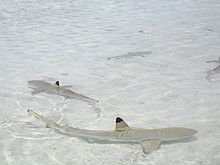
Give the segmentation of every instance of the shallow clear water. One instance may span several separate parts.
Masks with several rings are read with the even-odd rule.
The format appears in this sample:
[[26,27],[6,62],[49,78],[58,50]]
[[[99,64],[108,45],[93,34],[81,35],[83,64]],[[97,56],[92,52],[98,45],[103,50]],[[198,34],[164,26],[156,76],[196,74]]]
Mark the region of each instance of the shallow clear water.
[[[215,63],[206,63],[206,61],[217,60],[220,52],[220,1],[194,1],[186,0],[166,1],[103,1],[99,0],[91,1],[63,1],[12,0],[0,2],[0,81],[1,85],[0,96],[0,164],[101,164],[118,164],[181,165],[216,165],[220,163],[220,147],[219,143],[220,135],[219,126],[220,108],[220,74],[218,70],[211,71],[219,65]],[[185,143],[183,142],[162,145],[160,149],[148,155],[144,154],[140,146],[132,144],[106,144],[88,143],[80,139],[63,136],[46,127],[35,119],[27,115],[26,111],[28,107],[60,123],[88,129],[114,129],[115,117],[120,116],[132,127],[153,128],[175,126],[181,126],[197,129],[196,140]],[[95,107],[79,100],[66,100],[59,96],[47,94],[31,95],[31,91],[26,82],[34,79],[42,79],[52,83],[58,80],[65,85],[73,85],[72,90],[97,99],[100,101]],[[124,55],[130,52],[143,52],[146,51],[153,52],[143,57],[135,56],[131,58],[126,58],[107,60],[108,57]]]

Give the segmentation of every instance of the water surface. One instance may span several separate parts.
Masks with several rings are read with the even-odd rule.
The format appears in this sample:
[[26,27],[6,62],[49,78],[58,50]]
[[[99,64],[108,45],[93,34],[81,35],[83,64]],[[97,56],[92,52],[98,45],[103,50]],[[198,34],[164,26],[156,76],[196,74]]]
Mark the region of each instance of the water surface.
[[[218,142],[220,138],[219,124],[220,110],[220,85],[217,77],[220,73],[215,73],[212,81],[206,80],[207,72],[216,67],[216,63],[206,63],[206,61],[218,59],[220,51],[220,1],[163,0],[155,1],[117,1],[113,0],[105,1],[98,0],[92,1],[68,0],[64,1],[20,0],[1,1],[0,8],[0,82],[1,86],[0,95],[0,164],[23,165],[28,164],[101,164],[117,165],[140,164],[159,165],[163,164],[176,165],[217,165],[220,161],[220,146]],[[163,145],[159,150],[147,155],[143,153],[139,145],[121,144],[91,144],[79,139],[66,137],[55,132],[26,114],[28,107],[58,122],[87,129],[113,129],[115,117],[119,116],[123,118],[131,125],[136,127],[151,128],[179,126],[198,129],[197,140],[189,143],[180,143]],[[27,81],[35,79],[45,80],[51,83],[58,80],[63,84],[72,85],[72,90],[98,99],[100,102],[94,107],[78,100],[66,100],[59,96],[44,93],[33,96],[27,85]],[[143,52],[145,51],[153,52],[143,57],[133,57],[129,59],[107,60],[108,57],[124,55],[130,52]]]

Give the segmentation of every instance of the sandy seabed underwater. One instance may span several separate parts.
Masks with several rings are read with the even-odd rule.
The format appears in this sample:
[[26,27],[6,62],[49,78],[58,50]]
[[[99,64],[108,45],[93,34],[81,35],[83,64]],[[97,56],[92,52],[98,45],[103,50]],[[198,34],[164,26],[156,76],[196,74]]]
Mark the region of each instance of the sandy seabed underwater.
[[[82,164],[109,165],[220,165],[220,127],[220,67],[218,62],[206,62],[216,60],[220,57],[220,1],[213,0],[209,1],[203,0],[193,1],[189,0],[127,1],[119,1],[111,0],[107,1],[97,0],[92,1],[68,0],[64,1],[20,0],[1,1],[0,8],[0,101],[0,165],[39,165],[43,164],[52,165]],[[27,108],[32,109],[57,122],[86,129],[114,129],[116,116],[121,116],[130,126],[145,128],[171,127],[176,126],[193,128],[197,130],[196,140],[162,145],[160,149],[147,155],[143,153],[140,144],[107,144],[89,143],[81,139],[62,135],[48,128],[26,113]],[[44,93],[32,95],[26,81],[38,79],[53,83],[58,80],[64,85],[72,85],[72,90],[100,101],[94,106],[81,100],[65,99],[61,96]],[[143,56],[139,56],[142,52],[151,52]]]

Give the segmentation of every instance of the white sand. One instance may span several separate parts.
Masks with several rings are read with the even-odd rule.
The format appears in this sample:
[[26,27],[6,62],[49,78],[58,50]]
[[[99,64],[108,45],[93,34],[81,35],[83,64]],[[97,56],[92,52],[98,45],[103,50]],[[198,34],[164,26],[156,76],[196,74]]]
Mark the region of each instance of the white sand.
[[[0,95],[0,165],[23,165],[37,164],[58,165],[64,164],[125,165],[132,165],[136,164],[151,165],[218,165],[220,161],[220,126],[220,73],[216,72],[209,80],[206,79],[207,71],[214,69],[218,64],[205,62],[211,60],[217,60],[220,55],[220,1],[211,1],[201,0],[197,1],[185,0],[134,1],[130,0],[126,1],[103,0],[91,1],[68,0],[64,1],[16,0],[0,2],[0,82],[1,86]],[[197,129],[196,140],[189,142],[182,142],[162,145],[160,149],[146,156],[139,145],[121,144],[104,144],[88,143],[80,139],[63,136],[46,127],[25,113],[28,107],[58,122],[88,129],[113,129],[115,117],[120,116],[129,124],[136,127],[151,128],[175,126],[182,126]],[[95,108],[82,101],[76,100],[65,100],[60,96],[45,94],[32,96],[26,82],[34,79],[43,79],[51,83],[58,80],[65,85],[73,85],[72,90],[100,100]],[[141,52],[144,51],[152,51],[152,53],[142,57],[124,58],[116,60],[107,60],[106,57],[123,55],[129,52]]]

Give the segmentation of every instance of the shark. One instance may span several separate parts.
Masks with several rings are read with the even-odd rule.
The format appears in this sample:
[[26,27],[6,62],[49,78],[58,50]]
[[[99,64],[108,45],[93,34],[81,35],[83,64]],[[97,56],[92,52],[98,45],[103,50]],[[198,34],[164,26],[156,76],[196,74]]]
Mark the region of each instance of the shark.
[[51,94],[56,94],[62,96],[66,99],[70,98],[74,99],[78,99],[92,103],[96,103],[99,101],[95,99],[94,99],[79,93],[75,92],[70,89],[69,88],[73,87],[68,85],[64,86],[60,86],[60,82],[58,81],[55,82],[55,84],[52,84],[48,82],[41,80],[32,80],[27,82],[29,83],[28,84],[31,89],[33,89],[32,94],[36,94],[44,92]]
[[61,125],[37,113],[32,110],[28,109],[27,113],[42,121],[46,123],[47,127],[51,128],[63,134],[79,138],[86,140],[90,142],[101,142],[124,143],[134,143],[139,144],[143,147],[143,152],[147,154],[160,148],[161,143],[165,141],[174,141],[188,138],[192,138],[197,132],[195,129],[180,127],[159,128],[155,129],[133,128],[128,125],[121,117],[117,117],[115,121],[116,125],[115,124],[115,129],[111,130],[92,130],[82,129],[65,125]]
[[208,62],[205,63],[219,63],[220,65],[220,58],[219,56],[217,60],[206,61]]
[[208,61],[205,63],[217,63],[218,65],[214,68],[208,71],[207,72],[207,76],[205,78],[209,81],[214,81],[212,80],[212,76],[213,76],[218,73],[220,72],[220,57],[216,60]]
[[129,52],[123,55],[120,55],[111,57],[107,57],[107,60],[116,60],[126,58],[140,57],[144,57],[149,54],[152,54],[152,51],[145,51],[141,52]]

